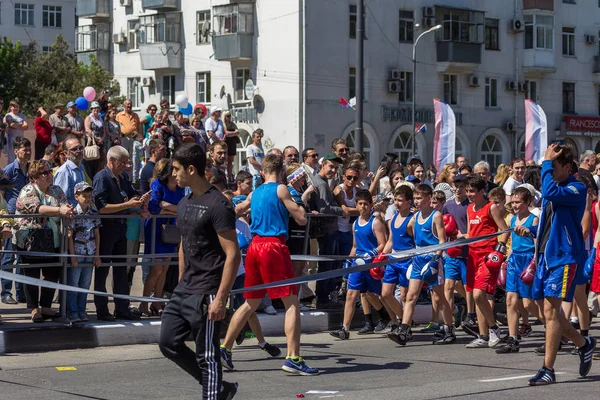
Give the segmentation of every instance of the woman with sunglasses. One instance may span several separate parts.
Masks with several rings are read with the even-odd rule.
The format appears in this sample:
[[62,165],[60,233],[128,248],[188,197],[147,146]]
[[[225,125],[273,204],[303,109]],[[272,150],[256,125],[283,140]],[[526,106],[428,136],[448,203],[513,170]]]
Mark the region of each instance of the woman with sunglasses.
[[[16,249],[23,252],[32,250],[39,251],[39,245],[28,248],[28,242],[39,243],[34,237],[45,237],[35,230],[47,232],[46,238],[50,241],[48,252],[58,253],[61,241],[59,227],[60,217],[73,218],[73,207],[69,205],[65,194],[59,186],[53,185],[52,175],[49,162],[42,160],[37,160],[30,163],[29,174],[31,182],[23,187],[18,196],[16,204],[16,214],[40,214],[44,217],[18,218],[13,229],[16,239]],[[34,285],[24,285],[27,306],[31,311],[32,322],[43,322],[43,320],[57,317],[59,313],[51,309],[52,301],[56,290],[45,287],[41,289]],[[32,267],[23,268],[25,276],[40,279],[40,274],[44,275],[44,280],[50,282],[58,282],[61,269],[57,267]],[[59,263],[56,257],[36,257],[21,255],[23,264]]]

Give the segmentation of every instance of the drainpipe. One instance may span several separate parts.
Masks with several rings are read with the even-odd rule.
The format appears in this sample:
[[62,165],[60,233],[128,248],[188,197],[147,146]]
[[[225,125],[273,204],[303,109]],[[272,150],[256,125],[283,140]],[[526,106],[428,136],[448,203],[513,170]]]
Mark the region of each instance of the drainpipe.
[[[515,90],[515,101],[514,124],[515,129],[514,132],[514,154],[515,158],[519,156],[518,138],[517,131],[518,127],[518,123],[519,93],[518,87],[519,79],[519,61],[517,45],[518,43],[518,35],[514,33],[514,41],[515,63],[515,74],[517,85],[517,90]],[[518,19],[519,13],[518,0],[514,0],[514,19]]]
[[306,83],[305,79],[306,69],[306,5],[305,0],[299,0],[298,5],[300,9],[300,18],[299,43],[300,47],[299,52],[300,63],[299,68],[300,69],[299,90],[299,137],[300,141],[299,146],[300,150],[306,148],[306,90]]

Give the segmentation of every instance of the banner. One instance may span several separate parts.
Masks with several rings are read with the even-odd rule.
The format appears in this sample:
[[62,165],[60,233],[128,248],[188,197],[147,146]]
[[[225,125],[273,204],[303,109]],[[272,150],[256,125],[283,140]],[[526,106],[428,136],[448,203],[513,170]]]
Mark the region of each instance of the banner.
[[544,153],[548,146],[548,140],[547,123],[546,116],[542,108],[538,104],[531,100],[525,98],[525,119],[526,123],[525,140],[525,156],[526,160],[533,160],[536,162],[544,156]]
[[435,127],[433,159],[435,168],[439,174],[444,165],[455,162],[456,123],[454,112],[448,104],[440,99],[434,98]]

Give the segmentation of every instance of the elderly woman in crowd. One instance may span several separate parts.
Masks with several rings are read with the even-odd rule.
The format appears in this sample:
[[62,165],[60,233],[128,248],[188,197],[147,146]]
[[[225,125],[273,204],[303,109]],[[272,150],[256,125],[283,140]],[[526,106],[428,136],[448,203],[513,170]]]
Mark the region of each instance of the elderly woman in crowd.
[[[145,254],[166,254],[175,253],[176,244],[163,242],[163,225],[174,225],[177,212],[177,205],[184,196],[185,189],[177,186],[170,159],[162,159],[156,164],[151,185],[151,192],[148,210],[151,214],[171,216],[171,218],[160,218],[156,220],[156,231],[152,233],[153,223],[152,218],[145,221]],[[147,297],[153,292],[155,298],[162,298],[164,294],[164,286],[169,265],[153,265],[144,283],[143,295]],[[159,307],[163,307],[161,303],[153,304],[148,311],[148,303],[141,303],[140,310],[144,316],[160,315]],[[155,258],[157,263],[170,263],[171,257]],[[154,252],[152,252],[152,241],[154,241]]]
[[[52,176],[49,163],[43,160],[36,160],[31,163],[29,169],[29,175],[31,182],[23,187],[16,202],[16,214],[42,214],[42,217],[24,217],[17,220],[14,228],[15,234],[13,240],[18,251],[59,252],[61,237],[58,226],[60,222],[58,217],[72,218],[74,209],[69,205],[65,194],[60,187],[52,184]],[[48,288],[40,288],[34,285],[25,285],[25,293],[28,307],[31,311],[32,322],[41,322],[45,319],[56,317],[58,313],[52,310],[51,306],[55,290]],[[58,282],[61,271],[59,267],[24,267],[24,274],[29,277],[39,278],[42,273],[45,281]],[[24,263],[32,265],[59,261],[53,257],[43,257],[21,256]]]

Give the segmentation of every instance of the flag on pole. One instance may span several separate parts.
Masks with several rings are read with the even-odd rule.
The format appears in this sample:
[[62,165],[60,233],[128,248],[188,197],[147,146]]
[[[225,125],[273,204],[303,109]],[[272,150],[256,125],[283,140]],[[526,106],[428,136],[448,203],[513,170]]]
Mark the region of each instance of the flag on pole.
[[526,122],[525,143],[525,156],[527,160],[533,160],[537,162],[543,155],[548,145],[547,121],[546,116],[542,108],[538,104],[531,100],[525,98],[525,118]]
[[345,98],[341,97],[339,100],[339,104],[340,104],[342,108],[350,108],[355,109],[356,102],[356,98],[355,97],[351,98],[348,102]]
[[454,112],[448,104],[440,99],[434,98],[435,127],[434,144],[434,151],[433,156],[435,169],[439,172],[445,164],[454,162],[455,154],[456,128],[456,124]]
[[427,128],[426,124],[417,124],[414,132],[421,133],[425,134],[427,130]]

